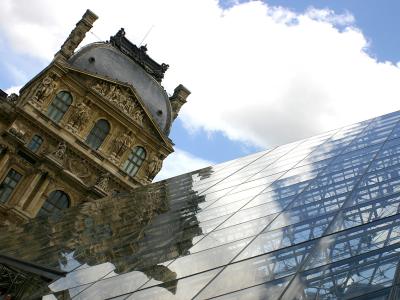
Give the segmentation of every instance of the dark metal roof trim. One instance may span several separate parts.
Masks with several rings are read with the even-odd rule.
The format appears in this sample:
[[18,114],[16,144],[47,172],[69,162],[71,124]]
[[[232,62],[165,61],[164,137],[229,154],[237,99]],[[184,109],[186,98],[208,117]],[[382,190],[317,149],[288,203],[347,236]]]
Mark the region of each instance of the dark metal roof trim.
[[55,280],[66,275],[68,273],[61,271],[45,267],[32,263],[17,259],[9,256],[3,255],[0,254],[0,264],[4,264],[4,265],[16,268],[22,271],[37,275],[43,278],[50,280]]
[[119,50],[139,64],[142,68],[159,82],[161,82],[163,78],[165,73],[169,67],[166,63],[159,64],[147,55],[147,47],[145,46],[138,47],[128,40],[125,36],[125,31],[122,27],[114,36],[110,37],[110,43]]

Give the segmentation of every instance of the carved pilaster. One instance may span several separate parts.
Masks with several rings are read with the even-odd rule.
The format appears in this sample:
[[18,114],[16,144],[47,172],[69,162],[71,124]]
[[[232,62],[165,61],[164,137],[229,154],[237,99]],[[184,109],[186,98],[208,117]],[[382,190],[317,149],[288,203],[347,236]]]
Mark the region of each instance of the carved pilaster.
[[99,18],[91,11],[87,10],[80,21],[76,25],[76,26],[72,31],[64,43],[61,47],[60,51],[55,54],[55,59],[59,59],[66,60],[70,58],[74,52],[74,51],[82,41],[85,37],[86,33],[93,27],[93,23]]

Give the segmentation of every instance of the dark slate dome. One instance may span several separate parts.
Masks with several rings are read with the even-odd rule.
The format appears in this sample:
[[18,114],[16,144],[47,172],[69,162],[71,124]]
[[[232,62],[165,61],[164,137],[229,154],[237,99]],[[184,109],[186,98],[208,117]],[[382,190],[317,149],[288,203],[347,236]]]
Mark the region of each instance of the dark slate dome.
[[[144,51],[148,50],[144,47],[139,48],[128,41],[120,32],[116,36],[112,37],[110,43],[93,43],[84,47],[74,54],[68,61],[73,67],[97,74],[126,83],[131,84],[158,125],[164,133],[168,134],[171,126],[171,107],[168,95],[160,83],[164,73],[169,66],[164,64],[160,65],[151,59]],[[122,42],[127,43],[132,49],[120,44],[115,43],[115,39],[120,34],[119,43],[123,38]],[[128,52],[133,49],[135,52]]]

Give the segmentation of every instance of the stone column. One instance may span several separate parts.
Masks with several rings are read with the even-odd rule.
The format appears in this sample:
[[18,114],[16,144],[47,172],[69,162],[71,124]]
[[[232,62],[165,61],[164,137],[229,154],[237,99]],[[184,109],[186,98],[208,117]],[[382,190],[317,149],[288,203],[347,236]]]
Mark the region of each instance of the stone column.
[[50,179],[48,176],[41,185],[36,194],[31,200],[25,210],[29,214],[33,217],[36,216],[37,213],[42,205],[42,204],[40,201],[41,198],[43,194],[46,190],[48,186],[50,183]]
[[87,10],[80,21],[76,25],[76,26],[72,31],[69,36],[61,47],[61,49],[56,53],[55,58],[56,59],[66,60],[70,58],[74,52],[74,51],[82,41],[85,37],[86,33],[93,27],[93,23],[99,18],[91,11]]
[[190,91],[182,85],[180,83],[175,89],[173,94],[169,99],[171,104],[172,110],[172,117],[174,121],[178,115],[181,108],[187,101],[187,97],[190,95]]
[[40,171],[35,174],[34,174],[32,180],[31,178],[28,184],[27,182],[27,186],[25,186],[21,187],[25,189],[25,191],[20,193],[22,195],[16,204],[16,208],[23,210],[24,205],[37,185],[42,175],[42,171],[41,173]]
[[0,177],[2,177],[7,170],[6,167],[8,161],[10,157],[10,155],[8,151],[4,154],[4,155],[0,162]]

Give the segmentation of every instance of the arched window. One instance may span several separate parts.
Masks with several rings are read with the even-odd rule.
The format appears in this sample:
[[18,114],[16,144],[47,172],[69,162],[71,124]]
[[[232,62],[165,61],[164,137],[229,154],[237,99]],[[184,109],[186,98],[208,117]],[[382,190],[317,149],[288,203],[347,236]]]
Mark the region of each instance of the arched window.
[[38,135],[34,135],[31,140],[27,146],[27,148],[34,152],[36,152],[40,147],[43,142],[43,139]]
[[138,146],[134,148],[125,162],[123,166],[123,170],[127,172],[129,175],[134,176],[138,171],[144,160],[146,156],[146,152],[144,148]]
[[70,202],[69,198],[67,194],[60,190],[56,190],[56,191],[51,192],[38,213],[38,215],[42,216],[46,216],[50,215],[70,206]]
[[90,146],[93,149],[97,150],[101,145],[104,141],[110,130],[110,126],[107,120],[102,119],[97,121],[95,125],[90,132],[86,139],[86,144]]
[[62,91],[57,94],[52,102],[49,106],[47,112],[47,116],[55,122],[58,123],[62,118],[68,109],[72,102],[72,97],[70,93],[63,91]]

